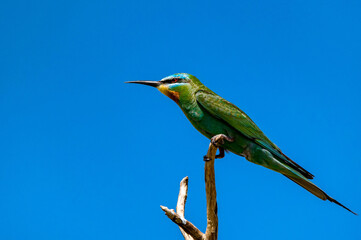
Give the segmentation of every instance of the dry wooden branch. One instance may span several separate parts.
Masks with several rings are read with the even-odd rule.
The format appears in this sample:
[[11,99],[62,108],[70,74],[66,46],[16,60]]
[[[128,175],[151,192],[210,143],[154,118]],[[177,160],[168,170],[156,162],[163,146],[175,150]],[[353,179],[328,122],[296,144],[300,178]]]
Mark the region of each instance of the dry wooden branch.
[[205,239],[210,240],[216,240],[218,236],[218,226],[217,205],[216,194],[215,177],[214,162],[217,149],[211,142],[208,151],[207,156],[210,160],[205,163],[205,183],[206,187],[207,209],[207,226],[205,235]]
[[217,206],[216,195],[215,178],[214,163],[216,154],[218,147],[210,143],[208,151],[206,157],[209,161],[205,161],[205,184],[206,188],[207,208],[207,226],[205,234],[201,232],[198,228],[184,218],[185,206],[186,201],[187,197],[188,183],[188,177],[185,177],[181,182],[176,211],[167,209],[167,207],[161,206],[161,208],[165,213],[172,221],[178,225],[185,239],[186,240],[216,240],[218,236],[218,225]]
[[[185,204],[187,199],[188,185],[188,177],[184,177],[180,183],[180,187],[177,204],[176,211],[184,220],[185,217]],[[181,227],[179,227],[182,234],[185,240],[193,240],[194,238],[183,230]]]
[[161,208],[169,218],[181,228],[188,234],[194,238],[189,238],[191,239],[200,240],[204,240],[204,234],[196,227],[190,222],[180,216],[176,213],[175,213],[173,209],[168,209],[167,207],[161,206]]

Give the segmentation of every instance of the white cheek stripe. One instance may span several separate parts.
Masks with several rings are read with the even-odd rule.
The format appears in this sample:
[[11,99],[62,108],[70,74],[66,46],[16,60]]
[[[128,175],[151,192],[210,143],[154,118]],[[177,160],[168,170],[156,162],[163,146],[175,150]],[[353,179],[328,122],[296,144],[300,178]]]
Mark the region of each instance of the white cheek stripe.
[[187,84],[185,83],[171,83],[173,84],[168,84],[168,87],[170,90],[174,87],[176,87]]

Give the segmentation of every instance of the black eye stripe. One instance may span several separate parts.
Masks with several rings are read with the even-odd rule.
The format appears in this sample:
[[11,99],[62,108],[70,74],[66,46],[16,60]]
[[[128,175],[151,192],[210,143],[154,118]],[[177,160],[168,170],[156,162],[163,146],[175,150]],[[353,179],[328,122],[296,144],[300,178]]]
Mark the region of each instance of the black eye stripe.
[[183,81],[182,80],[181,78],[171,78],[173,79],[168,79],[161,82],[168,84],[179,82]]

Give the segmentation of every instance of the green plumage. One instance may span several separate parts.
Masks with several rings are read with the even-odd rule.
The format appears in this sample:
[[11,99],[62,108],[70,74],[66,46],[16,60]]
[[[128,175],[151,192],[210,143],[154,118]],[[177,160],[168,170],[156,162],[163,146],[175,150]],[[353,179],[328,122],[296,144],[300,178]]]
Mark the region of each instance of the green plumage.
[[309,180],[313,178],[313,175],[286,156],[273,142],[269,140],[251,119],[241,110],[236,106],[219,96],[206,87],[195,77],[189,74],[182,73],[172,75],[157,82],[145,81],[138,81],[132,82],[150,85],[156,87],[164,94],[175,100],[194,127],[205,136],[210,139],[216,135],[221,134],[231,137],[234,141],[230,142],[226,141],[222,147],[238,155],[243,156],[249,161],[280,173],[284,175],[321,199],[333,202],[353,212],[328,195]]

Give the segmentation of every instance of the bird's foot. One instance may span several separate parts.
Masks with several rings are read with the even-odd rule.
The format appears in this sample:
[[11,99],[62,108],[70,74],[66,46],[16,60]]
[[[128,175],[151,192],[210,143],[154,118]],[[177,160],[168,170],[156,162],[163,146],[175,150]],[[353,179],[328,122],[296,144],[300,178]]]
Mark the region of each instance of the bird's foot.
[[221,159],[225,157],[225,149],[221,147],[219,147],[219,154],[218,154],[214,157],[217,159]]
[[[225,148],[219,147],[219,155],[218,153],[215,157],[215,159],[221,159],[225,157],[225,151],[227,150],[223,149]],[[211,160],[206,154],[203,158],[204,161],[206,162]]]
[[[225,142],[225,140],[229,142],[233,142],[234,140],[234,138],[229,137],[224,134],[219,134],[212,137],[211,140],[212,145],[213,145],[219,149],[219,155],[218,153],[215,157],[216,159],[220,159],[224,157],[225,156],[225,152],[226,150],[222,147],[221,147]],[[211,160],[206,154],[203,158],[204,162],[205,160],[206,162]]]
[[224,144],[224,141],[227,140],[229,142],[233,142],[234,140],[234,138],[229,137],[224,134],[219,134],[217,135],[216,135],[211,138],[211,142],[214,146],[219,147]]
[[204,161],[207,162],[211,160],[206,154],[203,158]]

